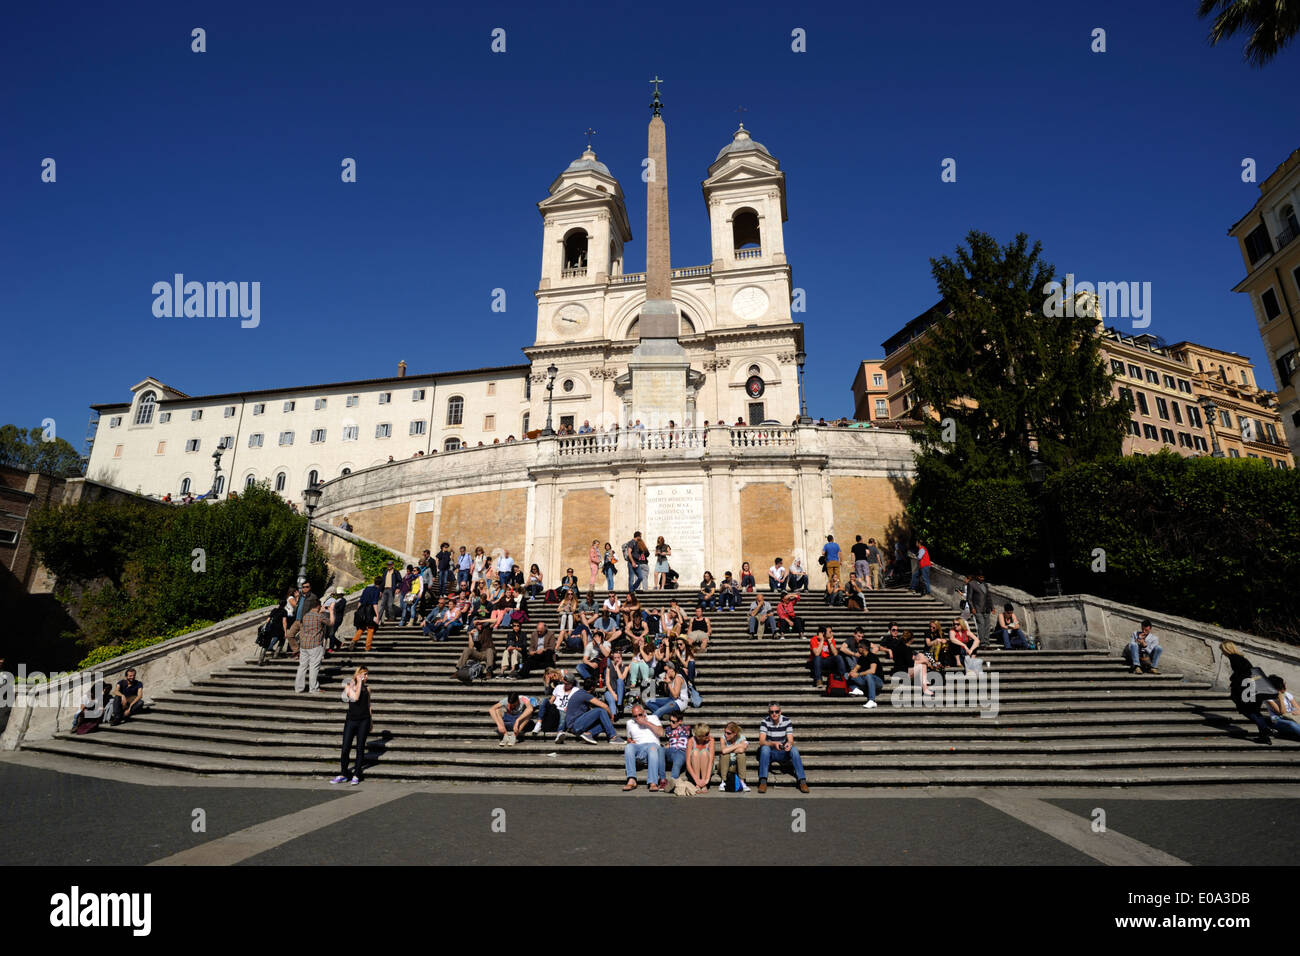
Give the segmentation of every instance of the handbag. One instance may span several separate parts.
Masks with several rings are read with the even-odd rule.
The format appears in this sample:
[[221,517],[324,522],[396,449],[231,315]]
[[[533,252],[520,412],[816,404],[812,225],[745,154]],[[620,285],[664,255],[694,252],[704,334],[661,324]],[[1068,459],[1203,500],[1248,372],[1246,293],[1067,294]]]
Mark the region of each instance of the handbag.
[[824,695],[828,697],[848,697],[847,681],[842,675],[834,674],[828,676],[826,689]]
[[695,687],[693,683],[688,683],[687,686],[689,694],[690,706],[697,709],[702,707],[702,698],[698,691]]

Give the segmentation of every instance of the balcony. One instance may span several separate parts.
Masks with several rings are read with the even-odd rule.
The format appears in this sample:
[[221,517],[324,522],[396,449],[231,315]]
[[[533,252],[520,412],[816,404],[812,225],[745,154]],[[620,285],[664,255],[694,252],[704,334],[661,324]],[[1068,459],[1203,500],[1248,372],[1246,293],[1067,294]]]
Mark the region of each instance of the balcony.
[[1297,227],[1293,224],[1275,238],[1275,247],[1278,252],[1285,246],[1295,239],[1298,233]]
[[735,251],[735,260],[748,260],[761,258],[762,254],[761,248],[751,248],[739,249]]
[[[684,267],[670,270],[671,280],[711,275],[711,265],[700,265],[702,266]],[[611,277],[611,284],[626,284],[643,283],[646,278],[646,272],[627,273]]]
[[587,276],[588,270],[585,265],[580,267],[568,268],[562,269],[561,274],[561,279],[574,278],[581,278]]
[[711,442],[713,450],[790,447],[796,445],[796,429],[792,427],[723,427],[716,427],[646,430],[630,429],[613,432],[562,437],[557,439],[555,456],[567,459],[596,456],[608,456],[626,453],[637,455],[647,452],[700,449],[709,448]]

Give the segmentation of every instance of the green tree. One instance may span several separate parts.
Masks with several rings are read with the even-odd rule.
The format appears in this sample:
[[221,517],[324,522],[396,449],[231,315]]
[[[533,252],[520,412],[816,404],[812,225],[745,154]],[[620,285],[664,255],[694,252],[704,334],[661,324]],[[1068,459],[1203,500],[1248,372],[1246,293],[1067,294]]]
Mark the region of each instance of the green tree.
[[81,457],[70,443],[58,437],[45,441],[45,430],[39,426],[25,430],[13,424],[0,425],[0,464],[32,472],[64,478],[81,476],[83,472]]
[[1300,0],[1201,0],[1198,10],[1198,18],[1214,17],[1208,38],[1212,46],[1241,32],[1248,34],[1244,50],[1244,59],[1256,68],[1266,66],[1300,31]]
[[1031,439],[1035,439],[1041,459],[1053,469],[1120,453],[1127,410],[1111,393],[1112,378],[1100,357],[1093,318],[1046,316],[1047,284],[1055,280],[1055,268],[1041,259],[1041,242],[1030,246],[1023,232],[1004,248],[986,233],[971,231],[953,258],[945,256],[930,261],[942,301],[939,318],[914,345],[913,387],[922,409],[922,427],[914,434],[921,452],[950,481],[992,478],[1022,479],[1031,456]]

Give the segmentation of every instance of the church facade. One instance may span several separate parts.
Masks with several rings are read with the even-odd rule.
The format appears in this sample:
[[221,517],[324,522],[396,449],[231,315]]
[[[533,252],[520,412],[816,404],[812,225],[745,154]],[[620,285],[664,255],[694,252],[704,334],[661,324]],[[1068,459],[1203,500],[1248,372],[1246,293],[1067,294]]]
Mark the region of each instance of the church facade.
[[[445,540],[495,551],[507,548],[522,562],[538,563],[551,582],[572,566],[584,574],[591,541],[621,543],[636,529],[673,545],[675,568],[691,586],[706,568],[718,575],[749,559],[759,577],[775,556],[806,557],[816,582],[816,558],[826,534],[887,536],[898,520],[912,466],[911,441],[899,429],[821,429],[799,419],[803,327],[792,319],[797,302],[784,244],[785,176],[777,159],[741,126],[708,167],[701,189],[710,214],[712,261],[673,269],[669,252],[666,134],[656,97],[649,135],[646,273],[625,273],[623,263],[632,235],[621,185],[590,148],[559,174],[538,206],[543,223],[535,341],[523,349],[527,363],[445,373],[396,377],[193,397],[150,377],[133,387],[130,402],[92,406],[100,415],[87,476],[148,495],[223,493],[262,481],[294,501],[310,483],[324,486],[318,518],[348,518],[357,533],[408,555]],[[546,433],[549,392],[557,435]]]

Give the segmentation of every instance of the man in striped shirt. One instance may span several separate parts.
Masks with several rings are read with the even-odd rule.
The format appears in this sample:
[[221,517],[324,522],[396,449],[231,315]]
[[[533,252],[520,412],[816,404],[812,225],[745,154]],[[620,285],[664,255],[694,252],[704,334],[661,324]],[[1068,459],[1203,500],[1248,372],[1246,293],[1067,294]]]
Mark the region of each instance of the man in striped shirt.
[[804,793],[809,792],[801,759],[798,750],[794,746],[794,737],[792,723],[788,717],[783,716],[780,703],[771,703],[769,707],[768,716],[760,722],[759,776],[758,793],[766,793],[768,771],[772,762],[787,764],[796,777],[799,790]]
[[300,623],[299,640],[299,663],[295,680],[295,691],[301,693],[307,687],[309,674],[310,692],[319,693],[319,668],[324,656],[324,642],[326,633],[327,617],[316,596],[310,596],[305,599],[306,609]]

